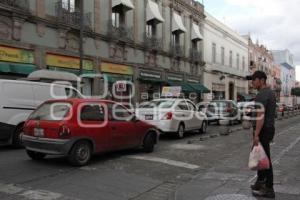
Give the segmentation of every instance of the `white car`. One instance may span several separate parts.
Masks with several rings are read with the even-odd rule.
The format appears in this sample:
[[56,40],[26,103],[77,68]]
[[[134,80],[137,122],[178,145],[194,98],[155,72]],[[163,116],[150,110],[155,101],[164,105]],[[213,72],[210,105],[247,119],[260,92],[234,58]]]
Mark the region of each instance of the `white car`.
[[183,138],[186,131],[197,130],[205,134],[207,127],[207,117],[203,112],[199,111],[193,102],[189,100],[185,99],[165,98],[167,99],[158,99],[143,103],[136,109],[136,115],[139,119],[156,126],[162,133],[176,133],[179,138]]

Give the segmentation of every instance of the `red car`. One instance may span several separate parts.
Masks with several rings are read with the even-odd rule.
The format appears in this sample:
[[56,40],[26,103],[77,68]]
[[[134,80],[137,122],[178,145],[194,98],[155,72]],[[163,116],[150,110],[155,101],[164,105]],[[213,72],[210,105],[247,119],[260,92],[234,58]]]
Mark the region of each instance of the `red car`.
[[93,153],[105,152],[133,148],[142,147],[147,152],[152,152],[160,134],[154,126],[142,121],[137,118],[122,105],[112,101],[101,100],[73,99],[67,100],[53,100],[47,101],[37,108],[31,115],[24,125],[24,133],[21,137],[27,152],[28,156],[35,160],[43,159],[47,154],[56,155],[63,155],[68,156],[69,161],[76,166],[82,166],[88,163]]

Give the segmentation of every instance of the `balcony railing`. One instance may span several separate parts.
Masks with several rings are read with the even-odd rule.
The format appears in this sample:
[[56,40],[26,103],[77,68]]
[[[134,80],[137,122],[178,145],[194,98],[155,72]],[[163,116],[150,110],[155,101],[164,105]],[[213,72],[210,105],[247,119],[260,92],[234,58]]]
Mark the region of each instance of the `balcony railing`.
[[[80,26],[80,16],[81,12],[79,8],[71,7],[67,4],[61,0],[57,2],[55,6],[56,11],[56,15],[58,22],[66,24],[73,26],[76,26],[78,29]],[[84,29],[90,29],[92,28],[91,17],[91,13],[86,13],[83,15]]]
[[184,47],[182,45],[176,44],[171,44],[171,47],[170,52],[173,57],[175,57],[179,58],[184,57]]
[[201,52],[196,49],[190,49],[190,59],[192,62],[199,63],[203,61],[202,56],[202,52]]
[[21,9],[25,11],[29,11],[29,1],[27,0],[1,0],[0,2],[0,6],[2,3],[2,5],[7,6],[18,9]]
[[108,35],[111,39],[115,39],[124,42],[128,42],[133,41],[133,28],[128,26],[124,24],[119,24],[118,26],[114,26],[112,20],[109,20],[108,23]]
[[155,51],[157,52],[162,50],[162,39],[155,36],[148,36],[145,32],[144,37],[144,43],[147,50],[151,51]]

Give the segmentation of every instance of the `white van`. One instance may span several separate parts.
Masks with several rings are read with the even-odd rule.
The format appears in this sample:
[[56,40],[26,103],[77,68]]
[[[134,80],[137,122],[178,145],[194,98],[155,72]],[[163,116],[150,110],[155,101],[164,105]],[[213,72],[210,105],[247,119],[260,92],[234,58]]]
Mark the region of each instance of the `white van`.
[[59,98],[80,98],[83,96],[76,89],[68,85],[64,85],[27,81],[12,80],[8,80],[0,79],[0,144],[11,144],[16,147],[20,147],[20,134],[22,133],[23,125],[25,121],[31,113],[33,111],[41,104],[45,101],[50,99]]

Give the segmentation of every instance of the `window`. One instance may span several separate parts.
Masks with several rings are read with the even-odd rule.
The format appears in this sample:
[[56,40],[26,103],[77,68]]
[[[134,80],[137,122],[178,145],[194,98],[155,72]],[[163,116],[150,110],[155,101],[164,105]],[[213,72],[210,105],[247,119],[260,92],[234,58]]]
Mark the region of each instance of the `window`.
[[239,69],[240,65],[240,56],[241,55],[237,54],[237,58],[236,63],[237,68]]
[[221,64],[224,65],[225,63],[225,48],[223,47],[221,47]]
[[245,57],[243,55],[242,62],[242,66],[244,72],[245,70]]
[[29,119],[34,120],[40,120],[55,121],[59,121],[64,119],[68,114],[71,109],[72,105],[69,103],[57,102],[53,102],[51,103],[46,103],[44,104],[35,111],[33,112],[29,118]]
[[230,53],[229,58],[229,66],[232,67],[233,61],[232,63],[233,59],[232,61],[233,57],[232,59],[233,52],[231,50],[230,52],[229,55]]
[[173,33],[172,36],[172,41],[174,45],[180,45],[180,35],[177,33]]
[[82,107],[81,112],[80,119],[83,121],[104,121],[104,110],[102,106],[100,105],[86,105]]
[[128,121],[132,120],[133,116],[133,114],[129,112],[126,108],[119,104],[115,104],[111,105],[110,103],[109,108],[109,113],[112,113],[110,114],[109,114],[111,118],[111,120],[116,121]]
[[74,12],[80,9],[80,0],[62,0],[62,7],[70,12]]
[[185,101],[180,101],[178,105],[177,104],[177,109],[180,110],[189,110],[189,109]]
[[112,25],[115,27],[119,27],[120,25],[120,14],[116,12],[112,12]]
[[216,63],[216,45],[214,42],[212,45],[212,62],[215,63]]
[[198,48],[197,41],[195,40],[190,41],[192,42],[192,49],[194,50],[198,50]]
[[147,23],[146,28],[146,33],[147,37],[152,37],[156,36],[156,25],[153,23]]
[[189,110],[194,111],[196,111],[196,107],[195,106],[192,102],[188,101],[187,102],[189,109]]

